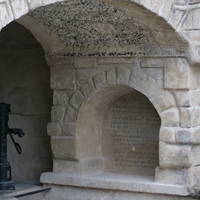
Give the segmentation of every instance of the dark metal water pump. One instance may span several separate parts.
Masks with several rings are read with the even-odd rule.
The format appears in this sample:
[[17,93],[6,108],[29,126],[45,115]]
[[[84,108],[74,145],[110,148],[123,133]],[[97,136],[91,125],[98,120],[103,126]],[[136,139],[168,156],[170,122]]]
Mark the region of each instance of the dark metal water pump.
[[7,135],[9,134],[11,138],[18,153],[21,154],[21,148],[19,144],[15,142],[13,137],[12,134],[17,135],[20,137],[22,137],[25,135],[23,131],[20,129],[13,128],[9,128],[8,125],[9,115],[11,111],[10,106],[10,104],[2,103],[0,103],[0,190],[14,190],[15,188],[14,184],[12,181],[11,170],[11,166],[9,162],[7,160]]

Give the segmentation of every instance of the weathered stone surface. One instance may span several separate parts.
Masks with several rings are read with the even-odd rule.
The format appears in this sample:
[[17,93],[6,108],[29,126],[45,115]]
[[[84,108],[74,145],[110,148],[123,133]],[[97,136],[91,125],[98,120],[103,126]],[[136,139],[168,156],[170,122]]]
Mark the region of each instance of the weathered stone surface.
[[97,63],[98,65],[111,64],[130,64],[134,62],[135,58],[131,58],[127,57],[128,58],[123,57],[125,58],[121,57],[109,57],[111,58],[107,57],[99,57],[101,58],[97,58]]
[[68,104],[69,98],[67,92],[63,90],[54,90],[53,97],[53,105],[62,106],[67,106]]
[[200,158],[199,154],[200,150],[200,145],[199,144],[197,145],[192,146],[192,152],[191,150],[193,165],[195,166],[199,166],[200,164]]
[[176,101],[178,106],[183,107],[188,107],[192,105],[193,97],[191,97],[191,92],[187,90],[183,91],[185,90],[180,91],[182,90],[178,91],[175,91],[173,92],[175,96]]
[[160,131],[159,138],[162,142],[163,141],[167,143],[171,143],[174,144],[176,142],[175,139],[175,133],[176,129],[174,128],[161,126]]
[[80,91],[76,91],[70,98],[70,102],[69,100],[71,106],[72,106],[77,110],[78,110],[85,100],[85,99],[81,92]]
[[29,10],[28,4],[27,0],[10,0],[10,4],[12,8],[15,20],[16,19],[17,19],[28,12]]
[[108,85],[115,84],[116,82],[116,78],[117,80],[116,75],[116,69],[114,69],[106,71],[106,76]]
[[176,0],[173,2],[177,5],[186,5],[187,1],[188,0]]
[[[198,29],[200,28],[200,24],[198,18],[198,17],[200,13],[200,9],[199,8],[195,8],[197,9],[194,9],[189,12],[184,24],[183,27],[184,30],[194,29]],[[191,23],[190,25],[188,24]]]
[[172,8],[172,6],[174,2],[173,0],[170,0],[166,1],[162,1],[162,8],[161,6],[162,9],[159,14],[168,21],[169,18],[171,13],[169,12]]
[[188,108],[181,108],[181,127],[186,128],[199,126],[200,122],[199,116],[200,108],[198,107],[190,107]]
[[53,156],[53,158],[57,159],[66,160],[64,159],[73,160],[77,160],[76,151],[76,141],[74,137],[68,136],[52,136],[51,139],[51,145]]
[[106,82],[105,73],[103,72],[101,73],[100,73],[96,75],[93,77],[94,85],[96,89],[101,89],[105,87],[106,86]]
[[192,140],[192,136],[191,129],[180,129],[176,131],[176,137],[175,135],[176,143],[183,144],[191,144]]
[[74,60],[74,67],[77,68],[95,68],[96,66],[96,59],[94,58],[80,58],[76,57]]
[[171,59],[167,59],[165,68],[164,69],[164,87],[167,89],[188,89],[191,87],[190,72],[189,67],[186,60],[181,58],[169,58]]
[[62,124],[62,134],[67,136],[71,136],[75,135],[75,131],[76,125],[75,123],[68,123],[66,122]]
[[65,160],[57,159],[53,159],[53,172],[58,173],[72,174],[81,174],[81,170],[80,163],[76,161]]
[[49,124],[48,122],[47,128],[47,132],[49,136],[53,136],[62,135],[62,128],[60,123],[56,122],[50,122]]
[[[169,21],[170,21],[170,22],[175,29],[177,29],[177,28],[179,25],[182,18],[184,14],[184,11],[179,10],[175,10],[175,11],[172,15]],[[181,5],[181,2],[180,3]]]
[[66,114],[64,120],[64,121],[69,122],[74,122],[78,119],[77,118],[78,113],[76,109],[69,105],[67,108]]
[[200,106],[200,97],[199,99],[200,94],[200,90],[192,90],[191,92],[190,90],[191,98],[191,102],[192,106]]
[[130,69],[118,67],[116,73],[117,71],[117,83],[119,84],[123,84],[127,85],[129,81],[131,74],[131,73]]
[[155,181],[159,183],[167,184],[180,185],[188,185],[190,183],[190,179],[191,177],[190,173],[188,169],[161,169],[158,167],[157,166],[155,173]]
[[36,8],[42,6],[42,0],[28,0],[29,9],[31,10]]
[[65,65],[70,66],[68,65],[74,66],[74,58],[72,57],[50,57],[46,56],[46,58],[48,65],[52,66],[56,66]]
[[199,177],[200,171],[200,167],[199,166],[195,166],[197,167],[194,167],[193,171],[194,169],[194,176],[193,174],[194,178],[194,186],[196,187],[200,187],[200,175]]
[[[86,55],[89,56],[113,56],[117,55],[122,56],[140,56],[142,55],[147,56],[154,55],[158,56],[163,55],[179,55],[183,53],[178,48],[182,48],[184,45],[175,32],[174,32],[167,26],[167,22],[163,27],[162,23],[155,23],[161,19],[151,20],[151,13],[146,14],[146,12],[142,18],[138,13],[141,8],[134,4],[131,4],[130,11],[136,9],[137,13],[131,14],[119,6],[112,6],[111,2],[92,1],[85,0],[83,1],[67,1],[39,8],[29,13],[29,15],[56,35],[62,42],[66,46],[66,50],[63,54],[67,56],[78,56],[82,57]],[[166,1],[153,3],[147,1],[145,4],[150,4],[150,6],[158,15],[163,16],[168,20],[170,13],[172,2],[170,1],[164,2]],[[172,37],[163,40],[161,35],[165,34],[166,28],[168,34],[170,33]],[[154,33],[154,29],[150,32],[149,27],[154,27],[155,26],[161,27],[156,29],[156,33]],[[57,18],[53,15],[56,11],[58,12]],[[150,22],[150,26],[146,27],[147,22]],[[172,42],[171,38],[173,38],[176,43]],[[57,56],[62,55],[62,53],[58,53]],[[87,14],[92,12],[92,15]],[[66,13],[66,8],[68,12]]]
[[53,106],[52,109],[51,114],[51,118],[53,122],[59,122],[63,121],[65,115],[66,109],[66,107],[62,106]]
[[58,2],[62,1],[64,0],[42,0],[44,6],[45,5],[46,5]]
[[63,65],[61,66],[57,66],[51,67],[51,88],[54,89],[75,89],[75,71],[73,67],[74,66],[68,65],[70,66]]
[[6,3],[2,2],[2,4],[0,1],[0,31],[1,29],[2,28],[9,23],[14,20],[14,18],[10,5],[5,2]]
[[181,146],[177,145],[167,144],[164,142],[160,141],[159,146],[159,160],[160,168],[163,169],[174,168],[172,169],[188,168],[192,165],[191,152],[191,148],[188,146]]
[[193,128],[191,135],[192,135],[191,138],[193,144],[200,144],[200,127],[199,126],[195,128]]
[[161,122],[163,126],[175,127],[179,126],[180,122],[179,111],[177,108],[171,108],[173,109],[169,109],[161,113],[160,112]]
[[107,173],[94,175],[76,176],[71,176],[68,174],[60,173],[56,173],[46,172],[48,173],[43,173],[40,180],[45,185],[49,185],[53,186],[51,192],[46,193],[45,196],[47,198],[51,197],[52,199],[61,200],[66,198],[66,193],[69,199],[75,199],[88,200],[88,196],[92,199],[98,200],[102,200],[102,197],[108,200],[139,200],[151,200],[155,199],[164,200],[192,200],[192,198],[188,197],[189,193],[188,188],[184,186],[171,184],[165,184],[155,183],[151,177],[144,177],[115,174]]
[[92,94],[95,90],[93,82],[93,81],[91,78],[89,79],[88,80],[84,85],[82,85],[80,89],[84,96],[87,98]]
[[176,106],[176,103],[173,96],[170,92],[166,91],[165,90],[162,94],[154,99],[153,100],[152,102],[159,113],[168,109],[172,108]]
[[151,100],[156,97],[162,93],[162,88],[160,84],[153,79],[151,78],[147,78],[147,80],[143,83],[141,92],[144,94]]
[[134,69],[130,78],[129,85],[129,86],[146,95],[149,99],[153,99],[154,98],[160,94],[162,93],[162,91],[161,86],[158,84],[159,83],[152,78],[149,78],[145,72],[145,71],[138,69],[135,70]]
[[163,68],[165,65],[165,59],[163,58],[142,58],[140,61],[140,66],[146,68]]
[[81,160],[81,174],[85,175],[88,174],[95,174],[100,173],[104,171],[105,164],[104,162],[104,158],[102,157],[96,157],[94,158],[92,157],[88,159]]

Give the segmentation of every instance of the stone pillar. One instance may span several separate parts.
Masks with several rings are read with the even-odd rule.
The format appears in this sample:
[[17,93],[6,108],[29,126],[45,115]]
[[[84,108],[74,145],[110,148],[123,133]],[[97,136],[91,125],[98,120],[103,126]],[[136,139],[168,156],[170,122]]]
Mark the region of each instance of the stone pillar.
[[[53,172],[78,173],[80,172],[80,167],[78,162],[76,148],[75,125],[77,117],[78,110],[80,105],[76,101],[77,98],[80,103],[82,97],[76,92],[76,78],[74,66],[74,60],[71,58],[47,58],[48,63],[51,68],[51,87],[53,90],[53,105],[51,113],[51,123],[49,123],[47,129],[48,133],[51,137],[51,145],[53,157]],[[72,98],[75,99],[73,104],[69,103]]]
[[199,147],[198,128],[196,128],[200,125],[199,114],[199,106],[194,102],[194,98],[193,91],[196,91],[197,81],[196,76],[191,76],[192,70],[185,60],[181,58],[169,58],[164,69],[164,85],[165,89],[172,92],[176,100],[176,108],[171,108],[165,111],[161,116],[162,121],[162,125],[160,131],[159,158],[159,166],[156,170],[156,181],[168,184],[175,184],[187,186],[192,186],[195,177],[194,173],[198,171],[195,166],[198,165],[200,159],[197,158],[197,150]]

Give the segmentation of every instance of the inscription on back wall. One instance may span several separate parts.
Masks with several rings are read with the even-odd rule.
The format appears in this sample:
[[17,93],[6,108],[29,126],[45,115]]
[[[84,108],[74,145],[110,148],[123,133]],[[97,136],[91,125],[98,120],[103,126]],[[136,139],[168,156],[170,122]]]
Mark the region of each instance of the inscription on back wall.
[[109,110],[105,120],[104,126],[103,141],[103,153],[105,157],[106,169],[108,171],[118,173],[138,174],[143,175],[154,175],[155,168],[158,166],[158,143],[159,137],[160,119],[155,109],[148,99],[145,96],[138,92],[133,92],[120,98],[113,104]]

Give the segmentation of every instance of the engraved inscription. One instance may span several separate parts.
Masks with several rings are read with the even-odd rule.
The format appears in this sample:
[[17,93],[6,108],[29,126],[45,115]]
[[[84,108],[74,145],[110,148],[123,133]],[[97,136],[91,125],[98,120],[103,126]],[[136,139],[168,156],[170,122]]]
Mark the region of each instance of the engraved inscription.
[[106,170],[119,173],[127,173],[136,174],[153,175],[155,169],[158,164],[158,140],[160,124],[160,119],[155,109],[148,99],[145,96],[138,92],[133,92],[118,99],[111,107],[106,117],[104,132],[103,137],[103,145],[106,166]]

